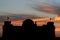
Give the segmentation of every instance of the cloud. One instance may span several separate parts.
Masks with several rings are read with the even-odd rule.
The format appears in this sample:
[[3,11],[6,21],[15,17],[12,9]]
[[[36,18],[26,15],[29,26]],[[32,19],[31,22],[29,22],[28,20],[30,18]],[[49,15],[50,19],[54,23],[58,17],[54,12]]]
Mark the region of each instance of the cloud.
[[16,14],[5,12],[0,12],[0,21],[4,21],[7,20],[7,16],[8,17],[12,20],[19,20],[30,19],[35,18],[39,18],[39,17],[35,15],[23,14]]
[[50,4],[46,3],[41,3],[34,5],[32,8],[35,10],[44,12],[56,14],[60,14],[58,12],[59,10],[57,8]]

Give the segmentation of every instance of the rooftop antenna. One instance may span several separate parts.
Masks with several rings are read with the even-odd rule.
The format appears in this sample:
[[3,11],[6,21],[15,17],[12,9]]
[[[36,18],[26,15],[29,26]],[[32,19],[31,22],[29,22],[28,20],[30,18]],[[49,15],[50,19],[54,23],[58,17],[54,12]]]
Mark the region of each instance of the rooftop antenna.
[[51,21],[51,18],[50,19]]
[[49,19],[51,20],[49,21],[54,22],[54,17]]
[[6,18],[8,19],[5,20],[10,21],[10,17],[7,16]]

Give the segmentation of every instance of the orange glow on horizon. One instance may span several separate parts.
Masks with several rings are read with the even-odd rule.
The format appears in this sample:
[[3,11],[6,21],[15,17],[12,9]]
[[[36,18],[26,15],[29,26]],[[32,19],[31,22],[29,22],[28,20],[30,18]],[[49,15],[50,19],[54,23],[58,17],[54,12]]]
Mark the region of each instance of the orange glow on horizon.
[[[36,20],[37,24],[38,25],[42,25],[47,23],[45,22],[47,22],[51,19],[49,18],[38,18],[34,19],[31,19],[35,22]],[[22,26],[23,20],[18,20],[16,21],[11,21],[11,25],[12,24],[15,26]]]
[[54,21],[60,20],[60,16],[56,16],[54,20],[56,20]]
[[60,28],[58,27],[56,27],[55,31],[60,31]]
[[19,21],[11,21],[11,25],[12,24],[15,26],[22,26],[23,21],[21,20],[17,20]]
[[41,18],[31,19],[34,21],[45,21],[50,20],[49,16],[48,18]]

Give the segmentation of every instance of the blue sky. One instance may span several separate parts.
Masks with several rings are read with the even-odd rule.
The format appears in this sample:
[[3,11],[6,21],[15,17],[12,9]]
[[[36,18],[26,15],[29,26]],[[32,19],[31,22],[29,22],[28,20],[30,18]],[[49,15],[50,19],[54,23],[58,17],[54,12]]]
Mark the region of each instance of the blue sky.
[[[35,3],[45,2],[53,5],[59,4],[59,2],[60,0],[55,0],[56,4],[53,3],[52,0],[0,0],[0,12],[9,12],[9,13],[22,13],[25,14],[26,12],[27,14],[32,14],[32,15],[35,14],[35,15],[39,15],[39,11],[37,11],[31,8],[31,5],[35,6],[33,4],[35,4]],[[32,14],[32,13],[34,13]],[[36,13],[38,13],[36,14]],[[42,14],[40,13],[40,14]]]

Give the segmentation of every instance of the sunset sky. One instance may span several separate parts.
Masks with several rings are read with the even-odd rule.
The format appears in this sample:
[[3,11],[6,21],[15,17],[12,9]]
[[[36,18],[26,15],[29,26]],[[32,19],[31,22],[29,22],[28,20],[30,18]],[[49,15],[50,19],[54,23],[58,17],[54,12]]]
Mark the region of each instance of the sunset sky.
[[[60,0],[0,0],[0,15],[8,15],[4,13],[5,12],[9,14],[31,14],[31,15],[36,15],[36,16],[42,17],[43,15],[44,17],[53,17],[60,13],[57,13],[57,14],[53,14],[56,13],[57,10],[60,10],[60,9],[57,9],[57,7],[59,7],[60,4],[59,3],[60,3]],[[46,9],[49,9],[50,12],[51,12],[51,10],[53,10],[52,14],[51,13],[47,13],[48,11],[46,13],[41,11],[39,11],[33,8],[36,8],[40,10],[42,10],[45,11]],[[40,7],[41,6],[43,9],[39,9]],[[45,6],[43,7],[43,5],[48,5],[48,6]],[[45,9],[44,7],[49,7]],[[42,3],[45,3],[45,4],[42,4]],[[42,5],[40,5],[41,3]],[[49,6],[51,6],[50,8]],[[32,8],[32,7],[34,7]],[[46,3],[47,3],[47,4]],[[38,6],[39,6],[39,7]],[[38,8],[37,7],[38,7]]]
[[[55,19],[54,23],[55,21],[56,31],[57,31],[59,31],[59,32],[59,33],[58,32],[56,32],[57,36],[58,34],[59,36],[60,37],[60,22],[57,20],[60,20],[60,0],[0,0],[0,30],[1,33],[0,34],[2,34],[2,27],[3,21],[1,24],[1,21],[5,20],[7,18],[4,16],[10,16],[11,18],[12,21],[13,19],[12,24],[14,25],[18,25],[22,24],[22,21],[20,19],[33,18],[40,18],[38,19],[43,18],[43,21],[46,20],[42,17],[53,18],[54,21]],[[42,24],[40,25],[45,24],[45,22],[38,22],[38,25]],[[40,21],[37,19],[36,19],[36,20]],[[17,20],[17,21],[16,22],[16,20]],[[58,22],[57,23],[57,21],[58,21]]]

